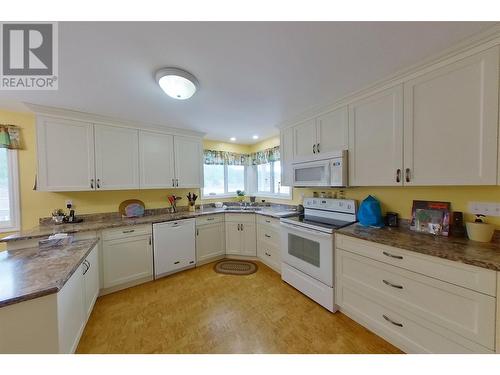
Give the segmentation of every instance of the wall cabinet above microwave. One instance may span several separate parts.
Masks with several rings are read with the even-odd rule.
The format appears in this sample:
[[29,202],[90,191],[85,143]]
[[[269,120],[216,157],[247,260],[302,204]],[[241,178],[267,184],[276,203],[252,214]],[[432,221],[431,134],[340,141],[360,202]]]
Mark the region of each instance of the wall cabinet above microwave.
[[125,127],[106,125],[49,116],[37,116],[37,155],[38,162],[37,191],[80,191],[170,188],[202,188],[202,137],[174,135]]
[[323,158],[324,154],[334,151],[341,151],[348,148],[348,114],[347,105],[333,111],[301,123],[293,127],[294,147],[293,157],[295,162],[302,159],[306,159],[310,160],[311,157]]

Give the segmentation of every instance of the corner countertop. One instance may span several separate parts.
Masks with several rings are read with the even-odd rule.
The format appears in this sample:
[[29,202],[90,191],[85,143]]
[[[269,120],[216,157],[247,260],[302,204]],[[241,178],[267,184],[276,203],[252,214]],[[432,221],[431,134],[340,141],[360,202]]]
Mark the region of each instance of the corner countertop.
[[37,247],[0,252],[0,308],[5,306],[59,292],[97,243],[98,239],[74,241],[73,244],[41,249]]
[[41,224],[31,229],[17,232],[13,234],[0,239],[0,242],[7,242],[43,238],[58,233],[76,233],[94,231],[111,228],[121,227],[134,225],[149,224],[193,218],[205,215],[232,213],[254,214],[278,218],[297,215],[297,211],[288,210],[279,205],[262,207],[260,211],[230,210],[224,210],[223,208],[205,207],[196,210],[195,212],[183,211],[175,213],[160,213],[150,214],[136,218],[123,218],[116,213],[91,215],[93,219],[88,219],[81,223],[56,225],[54,224]]
[[406,250],[471,265],[496,271],[500,271],[500,243],[496,241],[488,243],[475,242],[465,238],[436,236],[428,234],[411,231],[407,224],[394,228],[389,227],[379,228],[364,227],[359,224],[354,224],[337,230],[336,233]]

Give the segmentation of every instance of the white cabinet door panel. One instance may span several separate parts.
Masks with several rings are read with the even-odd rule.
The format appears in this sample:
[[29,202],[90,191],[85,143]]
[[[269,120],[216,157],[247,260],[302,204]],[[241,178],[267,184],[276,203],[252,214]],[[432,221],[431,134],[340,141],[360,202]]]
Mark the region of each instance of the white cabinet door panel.
[[320,155],[328,152],[344,150],[348,150],[348,107],[345,106],[319,117],[317,121],[317,141]]
[[498,81],[499,51],[497,47],[464,59],[431,72],[405,83],[405,110],[404,151],[405,169],[408,168],[409,178],[407,185],[493,185],[497,183],[497,167],[498,95]]
[[143,131],[139,131],[139,149],[140,171],[140,188],[169,188],[174,187],[174,180],[175,176],[174,165],[174,146],[173,141],[174,137],[172,135]]
[[226,254],[241,254],[241,242],[240,227],[241,223],[231,222],[226,221],[225,225],[226,247]]
[[196,138],[179,136],[174,136],[175,160],[175,174],[178,184],[176,182],[176,187],[191,188],[198,188],[202,187],[203,174],[202,169],[202,144],[200,139]]
[[84,276],[85,298],[85,305],[86,319],[90,316],[94,305],[99,293],[99,288],[100,282],[99,278],[100,272],[99,267],[98,246],[97,244],[87,257],[86,259],[87,263],[87,267]]
[[38,170],[38,189],[42,191],[77,191],[94,190],[95,186],[93,181],[95,177],[94,160],[94,140],[93,127],[91,123],[46,117],[39,117],[37,124],[37,148]]
[[96,168],[97,190],[114,190],[139,189],[139,167],[138,144],[138,130],[126,128],[122,128],[104,125],[95,125],[95,146]]
[[198,263],[218,256],[224,255],[225,253],[224,222],[219,222],[219,223],[197,226],[196,231],[196,257]]
[[294,140],[293,136],[294,132],[293,128],[289,128],[281,130],[280,135],[280,147],[281,169],[281,181],[283,186],[292,186],[293,182],[292,168],[291,166],[294,156]]
[[242,230],[240,231],[241,235],[241,255],[250,256],[256,256],[256,223],[243,223],[242,226]]
[[299,159],[302,157],[306,157],[311,156],[315,154],[316,145],[317,141],[316,126],[316,119],[312,119],[300,124],[293,127],[294,147],[294,159]]
[[[398,85],[352,103],[349,108],[349,184],[353,186],[397,186],[402,185],[402,169],[403,151],[402,147],[403,137],[403,90],[402,85]],[[398,169],[401,177],[398,178]]]

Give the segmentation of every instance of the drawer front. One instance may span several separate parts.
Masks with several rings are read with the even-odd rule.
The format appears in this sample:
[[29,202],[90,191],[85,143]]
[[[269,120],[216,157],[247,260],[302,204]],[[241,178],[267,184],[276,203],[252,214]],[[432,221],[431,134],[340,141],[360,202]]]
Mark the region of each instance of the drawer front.
[[215,215],[207,215],[201,216],[196,218],[196,224],[197,226],[201,225],[212,224],[223,222],[224,222],[224,214],[217,214]]
[[345,251],[337,250],[336,257],[338,284],[348,285],[357,290],[363,289],[370,295],[384,299],[393,306],[413,313],[456,334],[476,342],[493,350],[495,337],[494,333],[495,321],[495,298],[393,266]]
[[269,243],[265,241],[257,241],[257,254],[258,258],[275,270],[278,271],[281,269],[281,252],[280,247]]
[[129,226],[112,229],[106,229],[102,231],[102,236],[103,240],[111,240],[125,238],[135,236],[147,235],[151,235],[152,231],[152,227],[151,223],[146,225]]
[[259,224],[257,228],[257,239],[258,241],[262,241],[279,247],[280,245],[280,232],[277,230],[272,226]]
[[475,343],[464,340],[465,341],[459,343],[437,333],[433,325],[416,319],[409,314],[404,314],[400,310],[387,307],[383,300],[379,300],[361,293],[357,289],[344,285],[341,292],[342,298],[341,311],[404,351],[408,353],[492,353],[492,351]]
[[255,216],[257,216],[253,213],[226,213],[225,216],[225,221],[229,222],[246,223],[255,223]]
[[345,250],[386,263],[457,285],[493,296],[496,296],[496,272],[494,271],[443,259],[427,255],[420,254],[405,250],[347,236],[337,234],[335,240],[336,247]]
[[280,220],[278,219],[267,216],[257,214],[256,216],[257,224],[268,225],[272,226],[277,230],[279,230],[280,222]]

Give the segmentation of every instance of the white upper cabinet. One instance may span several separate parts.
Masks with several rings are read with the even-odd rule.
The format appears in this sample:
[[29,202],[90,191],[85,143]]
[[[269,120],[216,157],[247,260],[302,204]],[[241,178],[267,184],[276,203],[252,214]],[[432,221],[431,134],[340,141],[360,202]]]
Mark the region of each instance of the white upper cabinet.
[[138,143],[138,130],[105,125],[95,124],[95,147],[96,169],[96,186],[97,190],[114,190],[139,189],[139,166]]
[[292,178],[292,173],[291,163],[293,159],[293,144],[294,140],[293,135],[294,130],[292,128],[283,129],[280,133],[280,149],[281,171],[281,182],[283,186],[292,186],[293,183]]
[[201,139],[192,137],[176,136],[174,138],[175,162],[175,186],[185,188],[201,188],[203,179],[202,164],[203,148]]
[[320,154],[320,155],[328,152],[344,150],[348,150],[348,107],[345,106],[321,116],[317,120],[317,141],[316,152]]
[[499,82],[498,78],[499,56],[498,46],[430,72],[405,83],[404,87],[405,103],[404,151],[405,185],[493,185],[497,183],[497,166],[498,96]]
[[95,176],[94,167],[94,142],[93,127],[92,123],[47,117],[38,117],[37,129],[38,180],[37,189],[43,191],[76,191],[95,190],[94,180]]
[[174,158],[174,136],[166,134],[144,131],[139,131],[139,151],[140,173],[140,188],[169,188],[174,187],[175,181]]
[[403,163],[403,89],[402,84],[379,92],[349,104],[349,185],[358,186],[387,186],[402,185],[403,181],[402,167]]
[[302,157],[308,157],[314,155],[316,152],[316,136],[317,138],[316,129],[316,120],[312,119],[302,123],[293,127],[293,136],[295,140],[294,145],[294,154],[293,152],[294,159],[298,159]]

